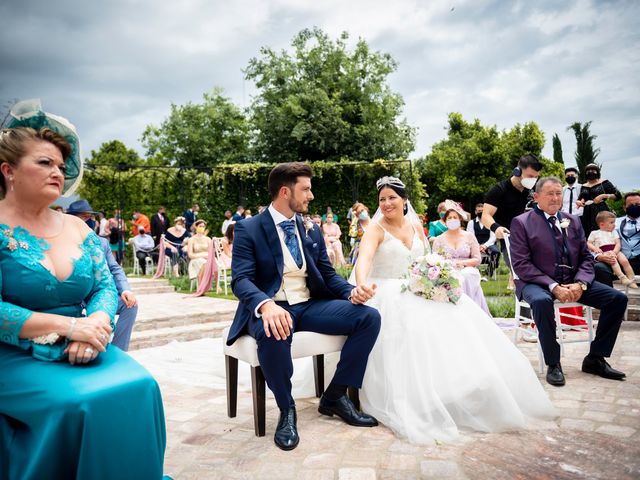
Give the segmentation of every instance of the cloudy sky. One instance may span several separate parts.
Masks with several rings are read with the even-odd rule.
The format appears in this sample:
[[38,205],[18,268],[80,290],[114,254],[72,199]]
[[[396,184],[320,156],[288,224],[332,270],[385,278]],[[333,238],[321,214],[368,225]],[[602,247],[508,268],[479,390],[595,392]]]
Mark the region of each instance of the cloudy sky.
[[75,123],[82,138],[85,156],[105,142],[116,138],[143,153],[139,138],[147,123],[159,124],[169,111],[170,103],[199,102],[203,93],[219,86],[240,106],[248,105],[255,88],[243,78],[242,70],[261,47],[287,48],[293,36],[302,28],[318,26],[334,37],[347,30],[353,40],[363,36],[373,48],[389,53],[401,64],[389,80],[393,89],[405,96],[407,121],[419,129],[415,158],[430,152],[431,145],[445,136],[446,114],[459,110],[467,119],[478,118],[484,123],[508,129],[517,122],[536,121],[546,134],[545,156],[551,156],[551,136],[557,132],[562,140],[565,164],[572,164],[576,141],[566,127],[575,121],[591,121],[605,176],[623,190],[640,188],[640,33],[640,1],[603,1],[401,0],[304,1],[300,0],[184,0],[176,3],[147,0],[74,1],[6,0],[0,4],[0,102],[4,104],[13,99],[40,98],[46,111],[63,115]]

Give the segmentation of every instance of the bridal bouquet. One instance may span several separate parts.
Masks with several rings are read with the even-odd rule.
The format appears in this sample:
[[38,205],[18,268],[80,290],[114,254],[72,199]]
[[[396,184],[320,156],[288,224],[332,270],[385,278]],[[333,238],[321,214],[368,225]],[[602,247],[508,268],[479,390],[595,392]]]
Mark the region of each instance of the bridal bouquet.
[[426,255],[418,257],[409,267],[407,276],[408,280],[408,284],[402,286],[402,292],[409,291],[419,296],[432,300],[442,302],[450,302],[456,304],[460,299],[462,292],[461,283],[454,266],[452,262],[439,254],[430,253]]

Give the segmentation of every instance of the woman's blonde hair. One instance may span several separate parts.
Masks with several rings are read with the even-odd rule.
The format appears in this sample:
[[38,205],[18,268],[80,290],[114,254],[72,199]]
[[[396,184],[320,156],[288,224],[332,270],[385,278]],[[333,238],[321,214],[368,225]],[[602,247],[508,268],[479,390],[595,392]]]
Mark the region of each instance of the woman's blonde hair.
[[[29,142],[40,141],[48,142],[57,147],[65,161],[71,153],[71,147],[64,137],[49,128],[44,128],[37,130],[26,127],[6,129],[0,130],[0,165],[6,163],[15,168],[19,165],[21,158],[26,154],[26,146]],[[2,173],[0,173],[0,198],[5,196],[7,189],[7,182]]]

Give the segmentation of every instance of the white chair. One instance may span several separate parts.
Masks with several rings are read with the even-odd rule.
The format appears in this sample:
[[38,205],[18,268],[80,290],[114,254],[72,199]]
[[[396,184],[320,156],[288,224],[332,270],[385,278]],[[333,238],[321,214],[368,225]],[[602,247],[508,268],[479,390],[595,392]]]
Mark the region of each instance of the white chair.
[[[132,247],[133,253],[133,270],[132,275],[141,275],[141,269],[138,257],[137,256],[137,250],[134,242],[132,237],[129,241]],[[145,270],[150,273],[153,271],[154,265],[153,259],[148,255],[145,259]]]
[[[626,310],[625,308],[624,316],[623,320],[626,321],[628,320],[628,312],[629,306],[628,304]],[[629,295],[629,285],[625,286],[625,294],[627,297],[628,299]],[[640,275],[635,275],[635,280],[636,284],[640,284]]]
[[[257,355],[257,344],[254,338],[248,335],[241,336],[230,347],[226,344],[230,327],[226,327],[222,333],[223,349],[225,357],[227,397],[227,409],[229,418],[236,417],[237,409],[238,360],[248,363],[251,367],[252,396],[253,400],[254,427],[256,436],[265,436],[266,402],[265,379]],[[313,356],[316,397],[320,397],[324,391],[324,354],[340,352],[347,337],[335,335],[328,335],[312,332],[301,331],[293,334],[291,353],[293,359]],[[358,390],[354,388],[349,388],[349,396],[356,407],[359,409]]]
[[221,238],[214,237],[212,240],[214,243],[214,248],[215,260],[217,265],[218,271],[216,287],[217,292],[220,288],[220,283],[222,278],[224,284],[224,291],[225,295],[228,295],[228,285],[231,280],[231,271],[225,265],[222,259],[223,250]]
[[[564,303],[554,300],[554,318],[556,325],[556,336],[561,349],[561,355],[564,355],[564,344],[573,343],[587,342],[591,343],[594,337],[593,325],[592,308],[577,302],[572,302]],[[523,308],[531,310],[530,306],[526,301],[518,299],[515,294],[515,324],[513,330],[514,334],[513,341],[517,343],[517,336],[518,332],[531,334],[533,321],[532,318],[525,317],[522,313]],[[564,332],[568,330],[573,330],[581,333],[586,332],[588,339],[583,339],[565,340]],[[560,315],[571,318],[585,321],[587,325],[564,325],[560,320]],[[545,363],[542,348],[538,338],[538,348],[539,372],[543,373]],[[582,308],[583,315],[575,315],[562,312],[561,314],[560,309],[566,307],[577,307]],[[510,249],[510,239],[508,234],[504,238],[507,252],[511,260]],[[509,265],[514,281],[519,279],[513,268],[511,261],[508,261]],[[539,332],[535,329],[536,334]]]

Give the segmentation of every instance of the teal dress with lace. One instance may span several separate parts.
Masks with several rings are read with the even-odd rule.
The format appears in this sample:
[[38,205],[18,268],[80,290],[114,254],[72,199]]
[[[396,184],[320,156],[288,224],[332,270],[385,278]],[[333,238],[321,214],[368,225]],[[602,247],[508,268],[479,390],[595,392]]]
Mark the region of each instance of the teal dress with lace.
[[94,233],[90,233],[80,247],[81,255],[74,263],[71,275],[62,282],[40,263],[49,247],[46,241],[35,237],[21,227],[12,229],[0,224],[0,479],[161,479],[166,439],[162,401],[158,385],[147,371],[124,352],[111,345],[92,362],[85,365],[70,365],[64,353],[67,342],[63,337],[52,345],[42,345],[18,337],[24,323],[35,311],[78,317],[102,310],[113,319],[117,308],[117,293],[98,238]]

